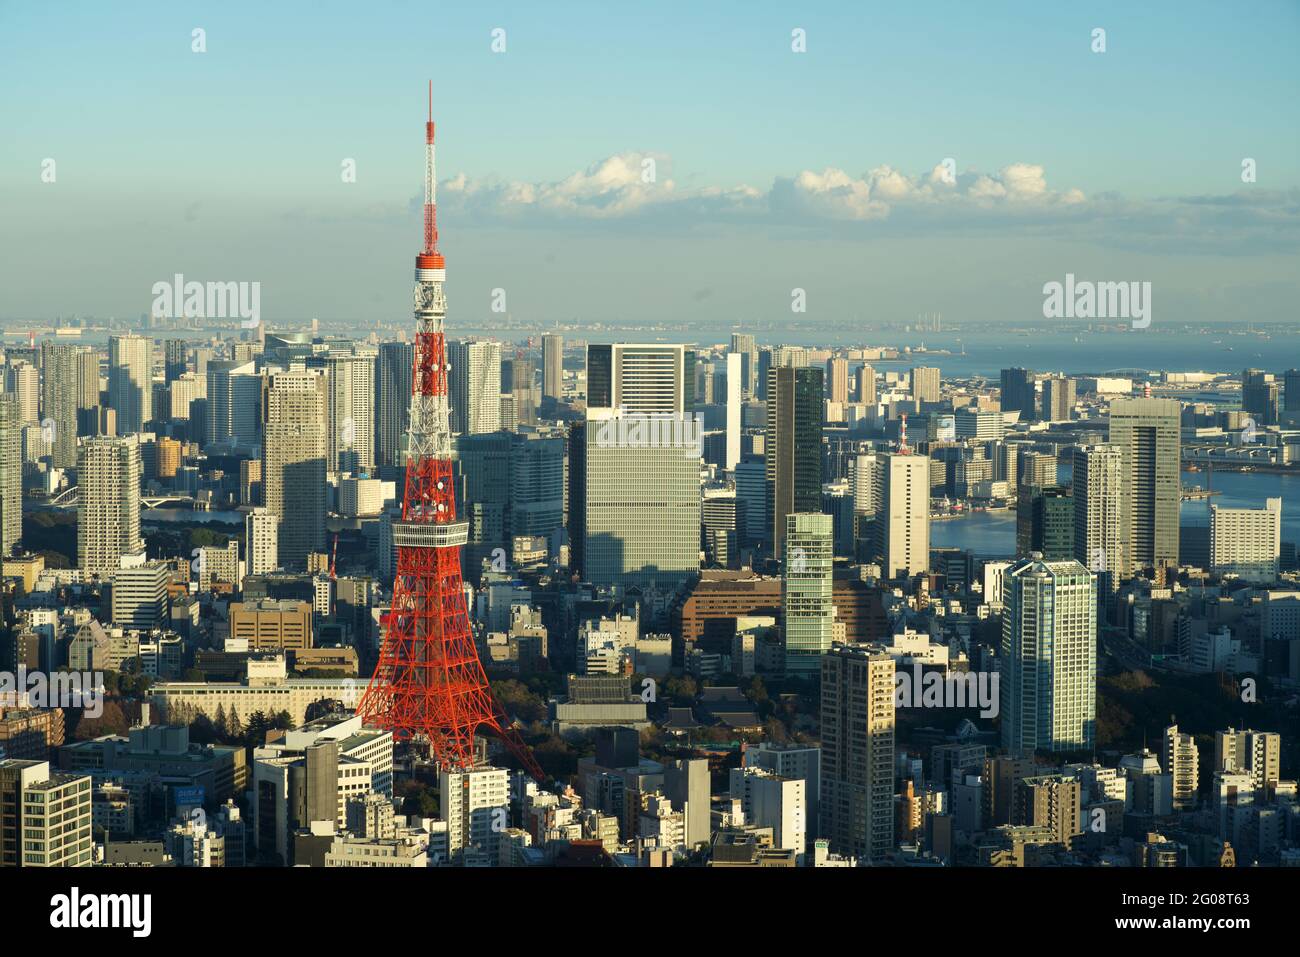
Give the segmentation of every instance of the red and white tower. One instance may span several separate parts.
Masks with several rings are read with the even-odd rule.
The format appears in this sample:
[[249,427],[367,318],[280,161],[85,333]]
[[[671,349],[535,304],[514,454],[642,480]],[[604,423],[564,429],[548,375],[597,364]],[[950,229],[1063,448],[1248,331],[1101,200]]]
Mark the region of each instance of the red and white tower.
[[424,246],[416,258],[414,304],[416,327],[408,455],[402,518],[392,526],[398,557],[392,602],[378,663],[357,711],[368,723],[392,730],[397,739],[426,736],[438,761],[445,769],[462,770],[474,767],[474,737],[481,730],[497,734],[537,780],[544,777],[531,753],[493,699],[471,633],[461,575],[460,550],[467,540],[468,523],[457,520],[454,492],[445,333],[445,260],[437,248],[434,141],[431,82],[426,132]]

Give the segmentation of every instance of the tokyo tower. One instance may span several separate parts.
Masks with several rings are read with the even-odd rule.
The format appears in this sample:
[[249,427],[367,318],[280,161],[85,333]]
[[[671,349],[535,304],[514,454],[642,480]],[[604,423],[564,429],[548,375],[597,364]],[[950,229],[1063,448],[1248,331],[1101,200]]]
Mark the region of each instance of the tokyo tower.
[[369,724],[391,730],[398,739],[427,736],[437,763],[448,770],[467,770],[474,766],[474,738],[479,731],[493,731],[536,779],[543,780],[542,770],[494,700],[471,633],[461,575],[460,550],[467,540],[469,523],[457,520],[454,494],[445,333],[445,259],[437,249],[432,86],[430,82],[425,157],[424,247],[416,258],[414,300],[416,327],[408,454],[402,516],[392,527],[398,555],[392,603],[376,669],[356,712]]

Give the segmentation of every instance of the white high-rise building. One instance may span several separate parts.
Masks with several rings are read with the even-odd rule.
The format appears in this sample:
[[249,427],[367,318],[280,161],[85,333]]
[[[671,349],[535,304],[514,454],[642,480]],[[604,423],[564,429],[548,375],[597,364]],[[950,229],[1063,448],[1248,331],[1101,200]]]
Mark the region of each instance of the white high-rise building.
[[266,508],[278,519],[278,557],[281,565],[298,567],[305,564],[309,553],[324,551],[325,536],[327,443],[325,435],[325,376],[303,371],[293,371],[271,375],[266,392],[263,461],[263,488]]
[[742,415],[742,355],[732,351],[725,356],[726,386],[725,407],[726,417],[726,449],[724,465],[727,471],[733,471],[740,460],[741,450]]
[[663,414],[681,414],[687,410],[687,397],[694,390],[694,370],[687,368],[688,347],[681,344],[617,344],[593,344],[588,346],[587,377],[588,408],[614,408],[630,413]]
[[882,577],[890,579],[925,573],[929,566],[930,532],[930,457],[904,452],[889,452],[877,454],[875,493],[876,519],[872,527],[873,559],[880,564]]
[[746,825],[772,828],[775,848],[797,851],[797,861],[801,866],[806,848],[808,831],[806,785],[802,779],[782,776],[756,766],[730,769],[730,798],[740,800]]
[[16,395],[0,395],[0,557],[9,555],[22,536],[22,478],[23,464],[21,403]]
[[1244,579],[1264,583],[1276,581],[1280,571],[1282,498],[1267,498],[1264,508],[1226,508],[1211,504],[1210,544],[1211,570],[1221,574],[1234,574]]
[[245,516],[245,569],[247,575],[259,575],[274,571],[278,568],[278,519],[267,507],[256,507]]
[[111,595],[111,613],[112,623],[123,628],[134,629],[147,632],[164,626],[167,614],[167,585],[170,577],[167,566],[162,563],[155,562],[119,570],[114,576]]
[[1096,445],[1075,448],[1072,480],[1074,504],[1075,558],[1091,571],[1104,577],[1100,587],[1113,591],[1129,572],[1129,553],[1124,501],[1124,468],[1122,450],[1112,445]]
[[104,437],[85,440],[80,446],[78,460],[79,504],[78,513],[78,566],[84,573],[110,577],[124,565],[138,564],[143,561],[144,543],[140,533],[140,485],[142,468],[138,436],[132,435],[125,437]]
[[346,347],[333,347],[322,358],[329,375],[328,436],[328,458],[330,470],[355,473],[370,473],[375,467],[375,444],[376,396],[375,377],[378,355],[377,348],[353,344]]
[[1002,747],[1013,753],[1027,753],[1038,749],[1050,751],[1085,751],[1095,744],[1097,644],[1097,589],[1095,577],[1077,560],[1047,562],[1031,555],[1006,572],[999,683]]
[[501,392],[501,343],[494,341],[461,341],[448,344],[449,384],[452,431],[461,434],[476,434],[494,432],[500,430]]
[[109,345],[109,406],[116,411],[118,435],[142,432],[152,419],[152,339],[137,335],[110,336]]
[[791,513],[786,520],[786,556],[782,586],[785,651],[785,666],[787,673],[805,674],[819,670],[821,656],[831,649],[836,608],[833,603],[833,521],[830,515],[810,513]]
[[1180,732],[1176,724],[1165,728],[1162,760],[1165,771],[1171,776],[1173,809],[1180,811],[1192,810],[1196,807],[1199,784],[1199,753],[1193,735]]
[[462,771],[441,771],[439,776],[441,813],[448,826],[448,852],[453,862],[462,856],[466,848],[493,849],[499,833],[505,829],[509,821],[509,803],[508,773],[505,769],[493,767],[477,767]]
[[[238,445],[248,448],[256,446],[260,440],[259,417],[263,380],[257,371],[255,362],[214,361],[207,364],[205,390],[207,401],[207,426],[206,439],[209,444]],[[196,397],[193,387],[181,386],[182,399],[174,408]],[[182,379],[171,383],[174,390]],[[184,415],[188,418],[188,404]]]
[[19,405],[19,413],[23,423],[39,422],[40,379],[38,370],[32,364],[22,361],[18,361],[5,366],[4,391],[15,396]]

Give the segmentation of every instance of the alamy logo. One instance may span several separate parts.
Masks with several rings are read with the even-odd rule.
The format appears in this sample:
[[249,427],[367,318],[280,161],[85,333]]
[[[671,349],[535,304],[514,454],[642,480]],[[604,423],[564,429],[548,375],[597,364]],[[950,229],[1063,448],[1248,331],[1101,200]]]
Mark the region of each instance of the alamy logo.
[[68,894],[55,894],[50,900],[51,912],[49,920],[51,928],[62,929],[95,928],[129,928],[135,938],[149,937],[151,932],[151,894],[82,894],[75,885]]
[[999,712],[999,674],[995,672],[952,672],[942,673],[936,670],[924,672],[920,663],[914,662],[911,671],[897,670],[895,676],[895,705],[896,709],[921,708],[979,708],[981,718],[995,718]]
[[0,672],[0,703],[12,700],[39,708],[82,708],[86,717],[97,718],[103,715],[104,693],[104,677],[102,672],[60,672],[29,671],[21,664],[15,672]]
[[603,448],[619,447],[636,448],[679,448],[686,457],[698,459],[702,456],[702,422],[693,413],[675,414],[660,414],[632,413],[604,419],[597,430],[596,445]]
[[1064,283],[1053,281],[1044,284],[1042,290],[1044,295],[1043,314],[1045,318],[1113,319],[1130,319],[1134,329],[1148,328],[1151,322],[1152,284],[1148,281],[1108,282],[1076,281],[1073,273],[1068,273]]
[[199,318],[240,319],[242,328],[257,328],[260,323],[260,281],[195,282],[186,282],[182,274],[175,274],[171,283],[161,281],[154,283],[151,290],[154,298],[150,314],[165,318]]

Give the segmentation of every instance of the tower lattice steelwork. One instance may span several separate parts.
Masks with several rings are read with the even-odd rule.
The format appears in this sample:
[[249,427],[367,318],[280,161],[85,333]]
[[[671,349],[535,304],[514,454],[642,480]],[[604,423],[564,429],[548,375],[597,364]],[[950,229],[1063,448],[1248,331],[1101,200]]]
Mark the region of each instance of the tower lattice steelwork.
[[461,575],[460,550],[467,540],[468,524],[457,519],[454,493],[445,334],[445,259],[437,249],[432,83],[426,131],[424,246],[416,261],[414,312],[416,323],[409,442],[402,518],[392,526],[398,557],[392,604],[378,663],[357,711],[367,722],[391,730],[398,739],[426,736],[439,763],[449,769],[462,770],[474,767],[474,737],[478,731],[493,731],[539,781],[544,777],[530,751],[494,700],[471,633]]

